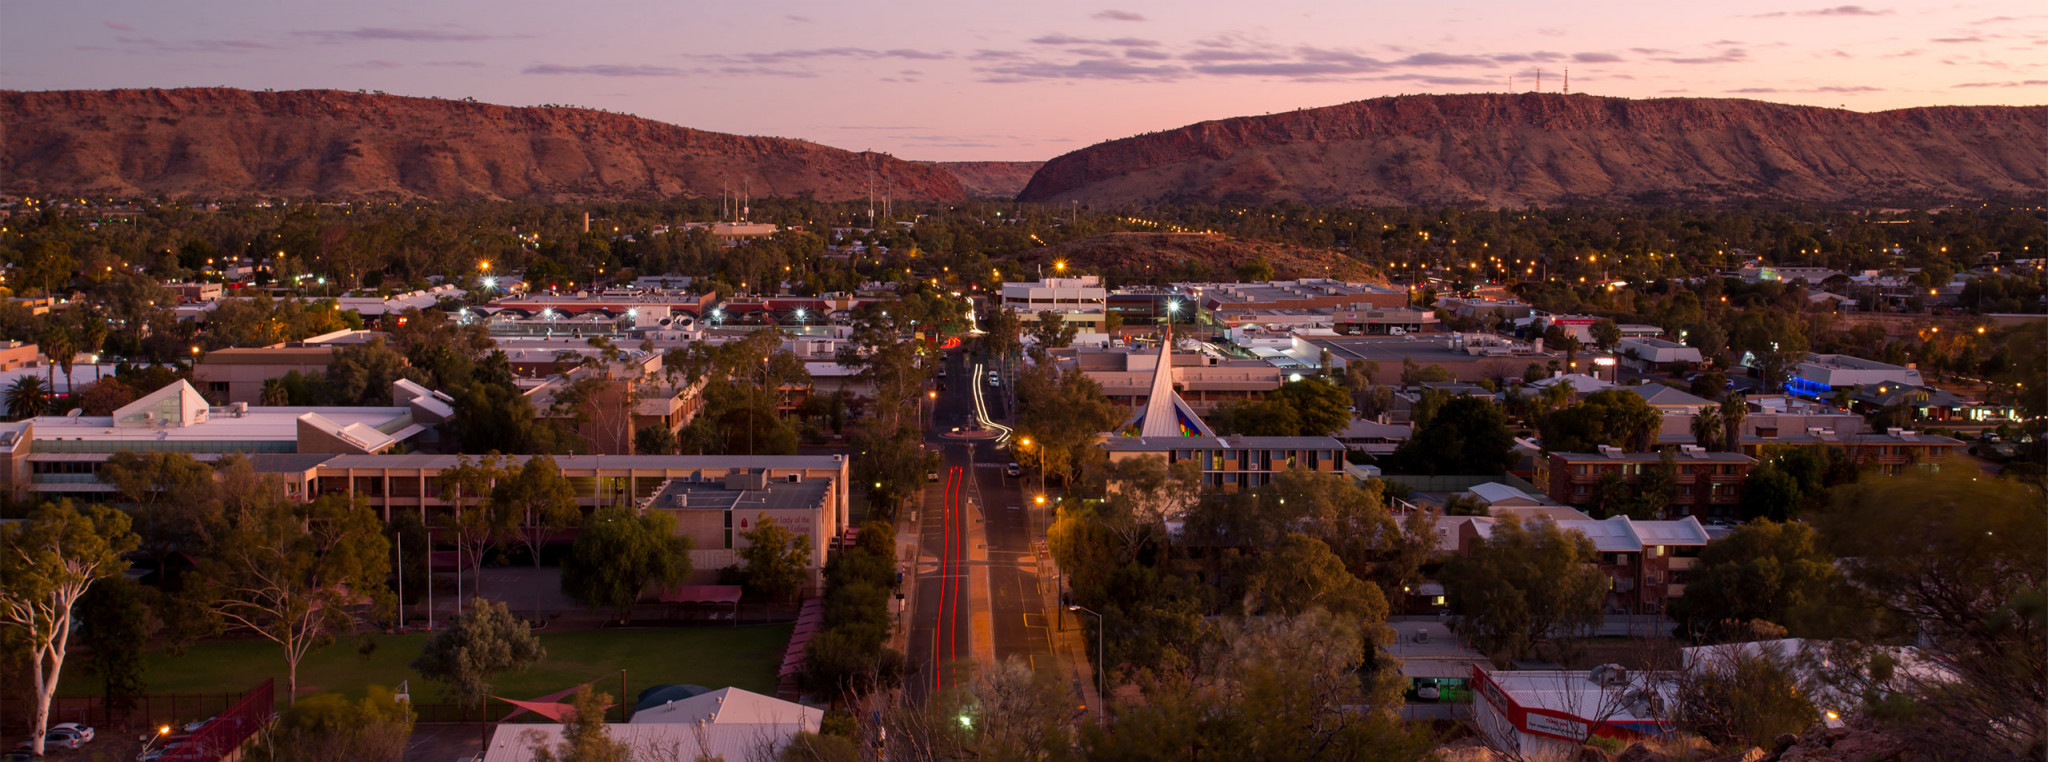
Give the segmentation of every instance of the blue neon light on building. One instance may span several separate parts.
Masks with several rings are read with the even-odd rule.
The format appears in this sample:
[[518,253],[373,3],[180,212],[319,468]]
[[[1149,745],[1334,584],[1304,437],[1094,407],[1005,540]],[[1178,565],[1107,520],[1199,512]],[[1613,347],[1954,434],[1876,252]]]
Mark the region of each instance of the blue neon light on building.
[[1796,376],[1792,376],[1787,379],[1784,385],[1785,391],[1795,394],[1818,398],[1824,397],[1832,392],[1832,387],[1822,383]]

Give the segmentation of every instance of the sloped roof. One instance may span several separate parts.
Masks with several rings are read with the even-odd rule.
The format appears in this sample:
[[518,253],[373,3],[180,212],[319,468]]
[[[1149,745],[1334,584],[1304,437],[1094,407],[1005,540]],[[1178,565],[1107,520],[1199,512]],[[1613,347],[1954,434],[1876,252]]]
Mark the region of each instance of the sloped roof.
[[1569,383],[1574,391],[1581,394],[1588,394],[1613,388],[1615,384],[1584,374],[1566,374],[1527,383],[1529,387],[1546,388],[1561,383]]
[[1525,500],[1536,502],[1542,502],[1525,492],[1509,485],[1496,482],[1489,482],[1471,487],[1469,491],[1475,496],[1489,504],[1512,500]]
[[708,725],[797,725],[800,729],[815,731],[822,719],[823,710],[732,687],[728,687],[637,712],[631,718],[631,724],[684,723],[693,724],[701,720]]
[[210,408],[204,397],[188,381],[180,380],[143,396],[113,411],[111,418],[115,427],[146,427],[152,424],[187,426],[205,421]]
[[1155,365],[1146,405],[1125,425],[1124,429],[1137,428],[1140,437],[1214,436],[1214,432],[1178,395],[1172,388],[1171,337],[1166,341],[1162,341],[1159,358]]
[[1647,403],[1653,406],[1711,406],[1719,403],[1693,395],[1688,392],[1660,384],[1644,384],[1640,385],[1621,387],[1644,398]]
[[1627,552],[1640,551],[1644,545],[1627,516],[1618,516],[1605,520],[1581,521],[1573,520],[1556,522],[1560,528],[1569,531],[1578,531],[1594,543],[1596,550],[1602,552]]

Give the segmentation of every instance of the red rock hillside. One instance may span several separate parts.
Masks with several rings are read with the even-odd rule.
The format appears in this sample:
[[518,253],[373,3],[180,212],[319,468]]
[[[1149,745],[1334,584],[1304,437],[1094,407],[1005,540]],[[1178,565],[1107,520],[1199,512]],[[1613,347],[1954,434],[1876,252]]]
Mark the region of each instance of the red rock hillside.
[[965,162],[937,162],[933,163],[952,173],[961,183],[969,196],[977,198],[998,198],[1008,200],[1016,197],[1044,162],[969,161]]
[[2048,107],[1933,107],[1870,113],[1729,99],[1627,99],[1557,94],[1397,96],[1282,114],[1221,120],[1096,145],[1047,161],[1018,199],[1115,205],[1166,202],[1254,203],[1287,200],[1314,204],[1519,206],[1579,203],[1709,205],[1751,202],[1839,205],[1910,205],[1946,201],[2003,199],[2032,200],[2048,196]]
[[317,90],[258,92],[221,88],[0,93],[0,192],[15,194],[196,197],[270,196],[336,198],[507,199],[561,201],[715,195],[750,180],[754,196],[808,196],[827,201],[866,197],[870,163],[895,199],[962,200],[967,195],[952,174],[930,165],[842,150],[799,140],[731,135],[696,130],[620,114],[566,107],[515,108],[471,102]]

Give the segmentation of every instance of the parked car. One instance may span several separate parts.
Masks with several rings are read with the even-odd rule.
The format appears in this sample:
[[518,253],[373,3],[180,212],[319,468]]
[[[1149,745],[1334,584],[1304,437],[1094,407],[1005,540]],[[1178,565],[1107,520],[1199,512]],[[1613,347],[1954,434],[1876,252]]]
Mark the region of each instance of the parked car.
[[1021,477],[1022,471],[1020,464],[1015,462],[1010,462],[1005,468],[1005,474],[1010,477]]
[[[54,748],[77,749],[93,740],[95,734],[93,728],[74,723],[60,723],[49,728],[45,735],[45,748]],[[33,739],[24,741],[16,746],[16,751],[28,751],[34,748]]]
[[994,376],[990,376],[988,384],[992,387],[1000,387],[1001,383],[1000,379]]
[[936,471],[930,471],[927,475],[928,482],[935,482],[939,481],[939,473]]

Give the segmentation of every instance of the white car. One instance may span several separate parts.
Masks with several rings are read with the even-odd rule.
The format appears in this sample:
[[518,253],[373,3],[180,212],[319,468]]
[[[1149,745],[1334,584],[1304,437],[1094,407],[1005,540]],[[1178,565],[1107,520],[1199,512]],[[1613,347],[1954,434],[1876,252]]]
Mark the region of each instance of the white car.
[[1001,385],[1000,379],[994,376],[991,376],[988,382],[991,387],[1000,387]]
[[[45,748],[62,748],[75,750],[92,741],[95,733],[93,728],[74,723],[60,723],[49,728],[45,735]],[[33,748],[33,739],[17,745],[17,750],[28,750]]]
[[1018,477],[1022,475],[1021,464],[1014,462],[1010,462],[1005,468],[1005,474],[1010,477]]

